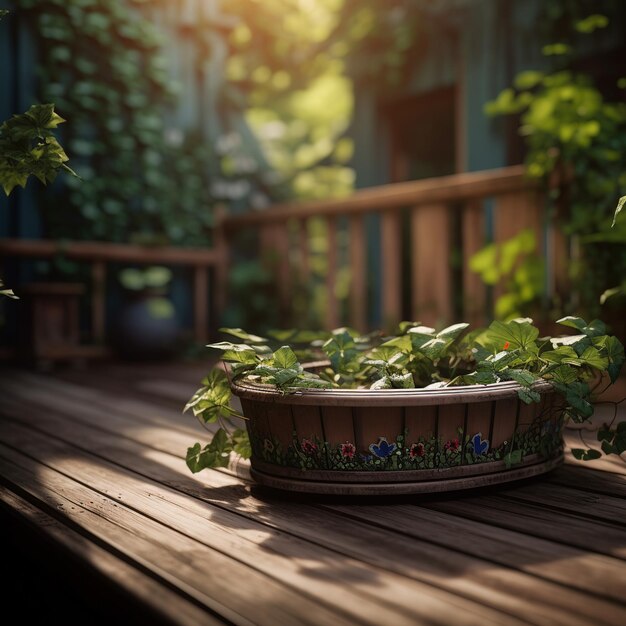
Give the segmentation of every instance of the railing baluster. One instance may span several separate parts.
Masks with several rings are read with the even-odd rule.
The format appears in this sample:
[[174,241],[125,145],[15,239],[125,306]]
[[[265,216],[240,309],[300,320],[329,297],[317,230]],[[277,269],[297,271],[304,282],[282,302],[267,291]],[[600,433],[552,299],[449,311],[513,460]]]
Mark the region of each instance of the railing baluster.
[[199,343],[205,343],[207,339],[208,325],[208,282],[209,280],[207,266],[198,265],[194,267],[193,279],[194,291],[193,289],[194,321],[194,339]]
[[305,218],[298,221],[298,231],[299,253],[299,272],[301,283],[306,286],[309,284],[310,278],[310,251],[308,225],[308,220]]
[[334,329],[340,325],[339,312],[339,304],[335,292],[337,273],[337,262],[338,258],[337,241],[337,219],[335,215],[326,217],[328,250],[327,257],[326,296],[326,325],[327,329]]
[[469,262],[472,256],[485,245],[485,231],[484,208],[482,199],[469,201],[462,209],[461,220],[462,224],[463,286],[462,300],[463,304],[463,319],[474,327],[479,327],[485,324],[487,314],[486,287],[479,275],[471,270]]
[[363,216],[357,215],[350,217],[349,224],[350,283],[349,301],[350,323],[352,327],[362,332],[368,331],[367,314],[367,304],[366,281],[367,274],[366,257],[366,238],[365,225]]
[[106,265],[105,261],[101,260],[97,260],[92,263],[91,272],[92,281],[91,302],[91,317],[92,333],[94,341],[98,344],[104,344],[106,331]]
[[402,316],[402,299],[401,250],[400,212],[385,212],[381,217],[382,278],[381,290],[383,322],[386,327],[390,329],[400,321]]
[[450,247],[450,217],[448,207],[444,204],[434,204],[415,207],[411,215],[412,254],[412,318],[428,325],[439,325],[451,321],[452,314],[451,291]]

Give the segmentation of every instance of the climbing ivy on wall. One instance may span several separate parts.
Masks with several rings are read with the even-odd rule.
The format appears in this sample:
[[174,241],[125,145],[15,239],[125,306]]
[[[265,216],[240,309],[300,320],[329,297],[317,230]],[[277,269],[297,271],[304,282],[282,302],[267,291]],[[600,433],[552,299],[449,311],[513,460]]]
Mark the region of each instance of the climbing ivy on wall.
[[54,237],[200,245],[209,243],[212,220],[212,201],[207,191],[211,152],[196,133],[186,134],[169,128],[163,117],[176,96],[176,88],[168,75],[167,62],[161,51],[162,38],[141,10],[142,0],[16,0],[18,17],[29,20],[37,34],[41,99],[54,102],[64,117],[73,121],[65,131],[65,143],[82,180],[68,180],[64,190],[43,200],[42,206],[47,235]]
[[[623,244],[626,239],[626,230],[621,226],[611,232],[611,223],[616,201],[626,190],[626,106],[623,95],[611,97],[604,95],[586,73],[572,69],[577,58],[575,46],[585,44],[574,35],[587,36],[613,25],[606,16],[593,13],[579,20],[580,15],[567,13],[568,3],[562,3],[562,10],[556,14],[560,24],[569,16],[570,38],[561,37],[554,43],[544,46],[543,53],[554,60],[552,71],[525,71],[518,75],[513,86],[502,91],[495,101],[487,104],[486,112],[492,115],[521,114],[520,134],[525,138],[527,149],[526,163],[529,175],[544,181],[555,212],[560,212],[564,230],[578,245],[580,252],[570,265],[571,278],[576,287],[576,298],[553,303],[565,313],[573,308],[586,311],[590,316],[599,314],[600,296],[605,290],[620,282],[626,273],[626,253]],[[616,80],[615,92],[626,90],[626,76]],[[616,28],[621,25],[619,15],[614,18]],[[559,181],[565,185],[554,185]]]

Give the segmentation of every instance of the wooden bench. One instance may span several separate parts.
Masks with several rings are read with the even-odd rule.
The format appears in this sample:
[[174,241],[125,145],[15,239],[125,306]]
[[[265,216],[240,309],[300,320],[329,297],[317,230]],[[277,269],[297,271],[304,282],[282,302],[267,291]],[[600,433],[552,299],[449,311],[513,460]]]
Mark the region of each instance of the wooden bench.
[[[37,567],[24,569],[34,579],[42,566],[75,575],[70,586],[61,575],[48,577],[44,586],[60,585],[64,592],[56,595],[59,613],[70,624],[78,606],[92,613],[83,623],[97,623],[97,615],[113,616],[117,623],[215,624],[433,624],[560,624],[626,624],[626,471],[623,461],[606,459],[582,465],[569,457],[565,466],[542,479],[472,494],[384,499],[299,498],[261,491],[246,479],[246,463],[238,464],[239,477],[227,471],[209,471],[192,477],[181,460],[187,446],[207,434],[179,409],[204,371],[195,366],[101,366],[84,372],[72,371],[46,376],[14,370],[0,372],[0,512],[18,534],[12,536],[37,547]],[[29,603],[34,603],[42,588],[27,584]],[[26,546],[12,546],[19,556]]]

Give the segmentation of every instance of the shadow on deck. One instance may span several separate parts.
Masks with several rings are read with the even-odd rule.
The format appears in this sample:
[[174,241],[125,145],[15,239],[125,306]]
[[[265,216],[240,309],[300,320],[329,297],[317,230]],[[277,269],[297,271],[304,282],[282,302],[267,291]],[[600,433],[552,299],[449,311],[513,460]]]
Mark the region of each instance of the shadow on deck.
[[[1,372],[0,441],[0,509],[23,542],[36,535],[45,544],[49,576],[58,568],[69,578],[58,581],[60,610],[73,605],[81,615],[107,607],[102,618],[122,610],[133,624],[150,619],[168,623],[311,624],[616,624],[626,624],[626,466],[619,458],[580,464],[568,455],[566,465],[541,478],[467,493],[385,498],[355,498],[296,496],[262,490],[246,479],[245,464],[239,466],[240,476],[216,470],[192,476],[182,460],[187,446],[207,435],[191,418],[180,413],[208,365],[109,365],[82,371],[67,370],[46,375],[14,370]],[[23,571],[18,591],[27,592],[32,571]]]

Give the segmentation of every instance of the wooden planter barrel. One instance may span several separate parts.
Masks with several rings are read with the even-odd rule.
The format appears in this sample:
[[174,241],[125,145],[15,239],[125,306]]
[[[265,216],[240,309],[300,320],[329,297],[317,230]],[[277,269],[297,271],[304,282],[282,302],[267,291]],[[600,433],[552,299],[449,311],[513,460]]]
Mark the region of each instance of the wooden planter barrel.
[[527,405],[518,398],[518,384],[513,382],[438,389],[348,390],[309,390],[283,394],[268,386],[234,381],[231,388],[241,401],[252,446],[251,473],[258,483],[276,488],[311,493],[370,495],[440,492],[502,483],[547,472],[562,462],[562,422],[563,406],[548,383],[539,383],[535,388],[541,395],[541,402]]

